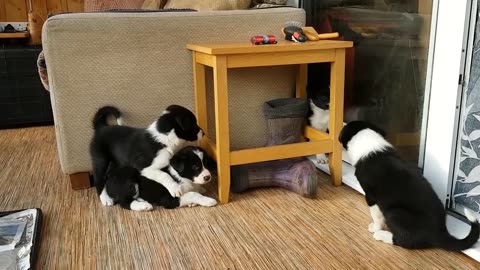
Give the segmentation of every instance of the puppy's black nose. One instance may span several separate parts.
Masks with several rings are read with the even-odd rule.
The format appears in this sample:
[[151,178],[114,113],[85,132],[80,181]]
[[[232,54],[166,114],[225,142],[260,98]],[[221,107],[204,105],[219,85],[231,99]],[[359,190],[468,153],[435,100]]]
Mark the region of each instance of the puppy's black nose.
[[202,128],[201,130],[200,128],[201,134],[203,137],[205,134],[205,133]]
[[204,175],[204,180],[208,182],[209,180],[210,182],[211,176],[209,175],[205,176]]

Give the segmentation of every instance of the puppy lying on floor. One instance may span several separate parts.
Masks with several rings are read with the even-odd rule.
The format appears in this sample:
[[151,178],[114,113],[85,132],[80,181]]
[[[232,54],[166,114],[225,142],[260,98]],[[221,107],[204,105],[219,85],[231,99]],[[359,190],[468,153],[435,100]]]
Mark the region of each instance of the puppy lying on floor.
[[[391,144],[385,140],[383,131],[371,124],[360,121],[354,121],[347,124],[342,130],[339,136],[339,140],[347,151],[355,168],[355,175],[363,188],[373,221],[368,228],[376,240],[410,249],[435,248],[442,248],[447,250],[458,251],[470,248],[477,242],[480,232],[478,221],[470,211],[465,213],[471,224],[471,232],[463,239],[457,239],[450,235],[446,226],[446,212],[442,203],[427,180],[422,175],[420,170],[415,166],[409,164],[400,158]],[[388,232],[384,226],[388,226]]]
[[[182,195],[181,187],[170,175],[161,170],[168,166],[170,158],[181,148],[187,144],[196,142],[203,136],[203,132],[198,125],[195,115],[187,108],[177,105],[171,105],[147,128],[137,128],[121,125],[121,113],[118,108],[111,106],[102,107],[96,113],[93,119],[94,134],[90,146],[90,151],[92,162],[94,183],[102,205],[109,206],[113,204],[113,200],[104,187],[105,174],[109,165],[113,163],[134,168],[143,176],[164,186],[173,197],[178,197]],[[109,125],[106,119],[112,116],[116,118],[118,125]]]
[[179,207],[199,205],[209,207],[214,206],[218,203],[215,199],[204,196],[197,192],[204,187],[198,186],[210,181],[212,177],[210,171],[215,168],[215,163],[200,147],[188,146],[178,151],[172,158],[169,165],[164,171],[169,174],[181,186],[183,195],[179,197],[173,197],[164,186],[141,175],[136,168],[125,166],[118,166],[113,163],[111,163],[107,172],[105,185],[106,191],[112,198],[114,202],[120,204],[122,208],[138,211],[147,211],[153,209],[153,206],[162,206],[168,209],[171,209]]

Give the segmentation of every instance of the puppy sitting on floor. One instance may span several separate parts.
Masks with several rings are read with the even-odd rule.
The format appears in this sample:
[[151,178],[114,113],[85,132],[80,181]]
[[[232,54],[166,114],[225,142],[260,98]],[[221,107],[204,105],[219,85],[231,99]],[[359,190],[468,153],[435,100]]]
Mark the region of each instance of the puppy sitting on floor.
[[204,196],[199,193],[204,187],[198,186],[209,182],[212,177],[210,171],[215,168],[215,163],[200,147],[188,146],[178,151],[172,158],[168,167],[163,170],[170,175],[181,186],[183,195],[179,197],[173,197],[164,186],[143,176],[134,168],[126,166],[118,166],[114,163],[110,164],[106,177],[106,191],[113,199],[114,203],[118,203],[122,208],[138,211],[147,211],[153,209],[153,206],[162,206],[168,209],[171,209],[179,207],[199,205],[208,207],[215,206],[217,203],[215,199]]
[[[401,159],[391,144],[386,141],[384,132],[373,125],[363,121],[355,121],[347,124],[342,130],[339,136],[339,140],[347,151],[356,170],[355,175],[363,188],[373,221],[368,228],[376,240],[410,249],[435,248],[442,248],[447,250],[458,251],[467,249],[473,246],[478,240],[480,231],[478,221],[471,212],[467,211],[466,215],[471,223],[471,232],[463,239],[457,239],[450,235],[446,226],[446,212],[442,203],[427,180],[422,175],[418,168]],[[385,225],[389,228],[386,231]]]

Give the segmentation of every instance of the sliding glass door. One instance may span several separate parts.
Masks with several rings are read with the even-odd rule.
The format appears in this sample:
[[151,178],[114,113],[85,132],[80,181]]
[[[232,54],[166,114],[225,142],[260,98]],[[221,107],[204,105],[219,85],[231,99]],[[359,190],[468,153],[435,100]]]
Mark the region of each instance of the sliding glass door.
[[[303,0],[301,4],[307,12],[307,24],[314,26],[318,32],[339,32],[343,39],[354,41],[355,46],[347,55],[345,91],[345,122],[358,119],[370,121],[379,125],[387,131],[389,141],[397,147],[404,158],[417,163],[451,215],[446,216],[449,232],[462,239],[471,228],[461,221],[464,206],[480,213],[480,30],[478,0],[327,0],[323,1]],[[323,76],[328,66],[309,66],[309,89],[328,92],[328,76]],[[353,174],[353,168],[345,163],[343,182],[361,191]],[[480,262],[480,247],[464,251]]]
[[[378,125],[387,131],[388,139],[400,152],[403,158],[417,163],[441,199],[447,206],[451,205],[452,192],[457,188],[455,196],[469,198],[473,193],[459,195],[467,192],[465,185],[478,189],[476,184],[469,183],[470,179],[480,171],[471,159],[466,158],[465,154],[473,156],[474,146],[459,145],[460,141],[457,136],[460,125],[460,111],[462,107],[462,93],[466,75],[467,52],[474,47],[468,47],[467,33],[472,19],[471,15],[473,0],[442,1],[438,0],[330,0],[324,1],[304,0],[300,2],[307,15],[307,24],[315,27],[318,32],[339,32],[342,39],[354,41],[355,47],[347,53],[345,92],[345,122],[359,119],[369,121]],[[328,65],[309,65],[309,90],[322,92],[328,95],[329,78]],[[345,164],[344,169],[344,184],[356,185],[352,168]],[[480,139],[480,133],[463,126],[462,130],[466,129],[470,139]],[[470,164],[468,169],[454,171],[462,161]],[[476,115],[471,115],[468,120],[477,121]],[[472,105],[470,114],[477,112]],[[464,106],[464,112],[470,107]]]
[[[307,24],[315,27],[318,32],[338,32],[343,39],[353,41],[355,45],[347,54],[345,93],[345,122],[356,120],[364,120],[377,124],[387,132],[389,141],[396,147],[404,158],[423,166],[423,144],[426,112],[428,111],[428,104],[430,81],[430,67],[432,22],[433,0],[367,0],[345,1],[336,0],[322,1],[306,0],[302,4],[307,14]],[[323,91],[327,96],[329,81],[327,64],[309,65],[309,79],[308,86],[310,91]]]

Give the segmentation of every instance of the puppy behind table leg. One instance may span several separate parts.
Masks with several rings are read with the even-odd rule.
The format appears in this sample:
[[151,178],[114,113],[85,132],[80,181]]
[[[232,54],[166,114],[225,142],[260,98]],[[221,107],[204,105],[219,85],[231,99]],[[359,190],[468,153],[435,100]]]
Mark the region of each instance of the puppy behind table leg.
[[[316,129],[323,132],[328,133],[329,119],[330,115],[329,110],[330,101],[328,96],[324,96],[316,94],[310,94],[309,100],[310,106],[308,119],[311,126]],[[327,155],[322,153],[316,155],[316,161],[321,164],[325,164],[328,163],[328,159]]]

